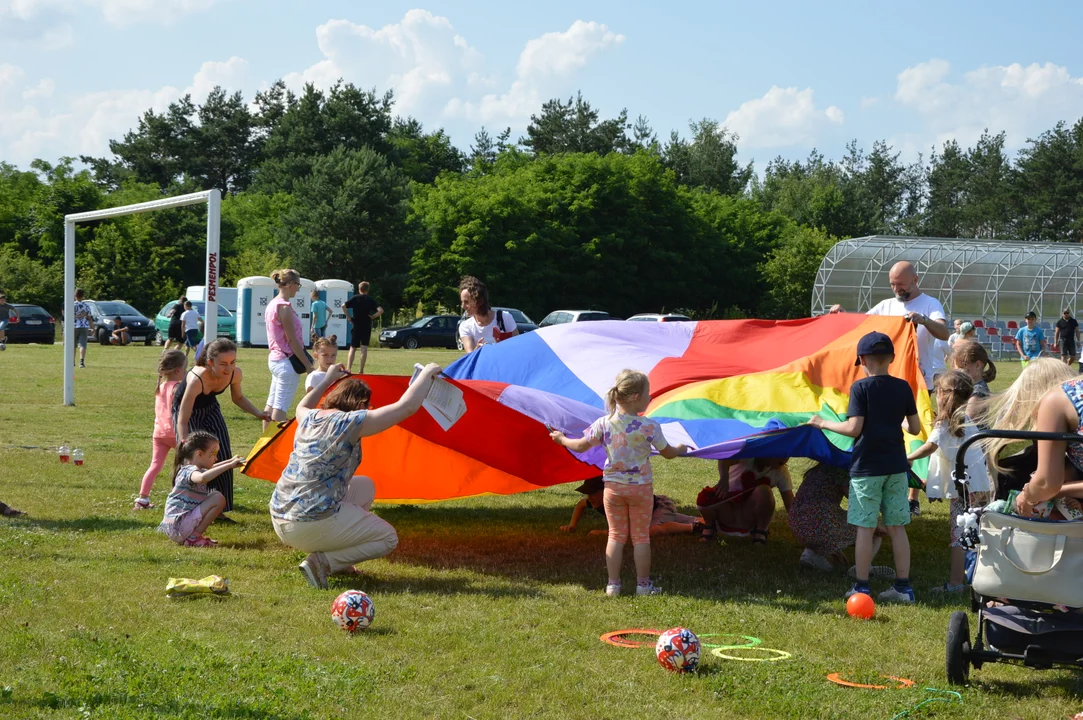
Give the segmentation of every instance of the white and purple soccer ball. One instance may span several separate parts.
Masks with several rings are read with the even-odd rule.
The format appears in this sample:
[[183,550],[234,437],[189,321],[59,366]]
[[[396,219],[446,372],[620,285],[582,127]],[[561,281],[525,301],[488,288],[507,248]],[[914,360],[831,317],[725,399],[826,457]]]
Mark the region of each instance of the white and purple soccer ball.
[[680,627],[676,627],[661,633],[656,644],[656,656],[660,664],[669,671],[681,673],[695,672],[698,667],[700,657],[701,647],[698,637],[690,630]]

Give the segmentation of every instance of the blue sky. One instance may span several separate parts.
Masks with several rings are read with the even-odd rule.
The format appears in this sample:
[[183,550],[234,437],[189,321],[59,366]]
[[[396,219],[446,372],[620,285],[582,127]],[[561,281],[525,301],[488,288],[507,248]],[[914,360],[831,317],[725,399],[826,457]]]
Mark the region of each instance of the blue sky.
[[1077,31],[1083,24],[1083,3],[1037,2],[1029,9],[1005,2],[759,2],[574,2],[551,0],[545,3],[244,0],[0,0],[0,160],[26,167],[34,157],[107,153],[107,140],[121,137],[147,107],[161,109],[187,91],[199,101],[215,83],[251,95],[280,77],[296,88],[309,81],[325,87],[341,76],[361,86],[396,90],[400,112],[418,117],[428,127],[444,127],[464,151],[482,124],[495,131],[510,126],[516,138],[545,99],[579,91],[607,117],[626,107],[632,118],[643,113],[662,138],[703,116],[718,119],[740,135],[740,157],[762,167],[775,155],[800,159],[814,147],[837,158],[850,138],[867,147],[884,138],[910,159],[951,137],[969,145],[985,127],[1006,131],[1012,149],[1061,120],[1075,122],[1083,113],[1083,60]]

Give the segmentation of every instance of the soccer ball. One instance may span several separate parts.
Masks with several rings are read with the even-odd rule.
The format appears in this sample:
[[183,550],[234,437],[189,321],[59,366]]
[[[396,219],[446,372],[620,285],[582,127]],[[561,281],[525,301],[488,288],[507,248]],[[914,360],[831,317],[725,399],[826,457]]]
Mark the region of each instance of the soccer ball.
[[375,611],[374,603],[366,593],[356,590],[347,590],[340,594],[332,603],[331,612],[332,619],[342,630],[352,633],[366,628],[374,621]]
[[684,628],[678,627],[667,630],[660,635],[656,645],[656,655],[660,664],[668,670],[674,672],[695,672],[698,666],[701,648],[699,639],[693,632]]

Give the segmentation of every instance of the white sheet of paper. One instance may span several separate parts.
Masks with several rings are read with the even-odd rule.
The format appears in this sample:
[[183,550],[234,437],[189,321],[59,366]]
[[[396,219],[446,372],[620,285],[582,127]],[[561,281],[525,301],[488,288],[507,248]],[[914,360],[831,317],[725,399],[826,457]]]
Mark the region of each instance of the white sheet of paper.
[[[444,431],[448,430],[464,415],[467,409],[462,391],[457,387],[438,377],[434,381],[421,406],[435,419]],[[424,368],[418,363],[410,382],[413,383]]]

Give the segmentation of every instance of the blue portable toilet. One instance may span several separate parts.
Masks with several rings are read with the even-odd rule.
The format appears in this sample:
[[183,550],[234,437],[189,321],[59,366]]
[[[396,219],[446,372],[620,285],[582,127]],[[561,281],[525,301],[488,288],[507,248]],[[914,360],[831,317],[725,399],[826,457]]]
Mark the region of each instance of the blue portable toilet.
[[237,334],[238,344],[242,347],[267,347],[268,341],[265,324],[264,315],[267,306],[277,293],[277,285],[271,278],[263,276],[253,276],[243,278],[237,282],[238,298],[237,323]]
[[347,348],[349,344],[349,331],[351,326],[347,320],[344,304],[354,293],[354,285],[347,281],[336,279],[325,279],[317,282],[316,287],[322,300],[327,304],[329,313],[326,336],[337,335],[337,346],[341,349]]

